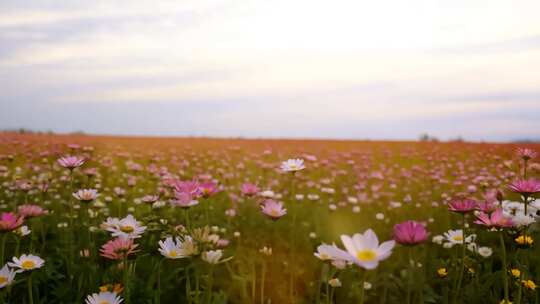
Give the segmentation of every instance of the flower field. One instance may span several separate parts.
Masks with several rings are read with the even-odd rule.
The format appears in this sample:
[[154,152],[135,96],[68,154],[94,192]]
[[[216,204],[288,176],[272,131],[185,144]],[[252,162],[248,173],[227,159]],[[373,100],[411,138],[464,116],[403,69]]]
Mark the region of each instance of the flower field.
[[90,304],[147,303],[455,303],[540,303],[537,287],[540,282],[539,228],[536,220],[540,214],[540,165],[536,145],[415,142],[256,140],[185,138],[139,138],[1,134],[0,146],[0,303],[86,303]]

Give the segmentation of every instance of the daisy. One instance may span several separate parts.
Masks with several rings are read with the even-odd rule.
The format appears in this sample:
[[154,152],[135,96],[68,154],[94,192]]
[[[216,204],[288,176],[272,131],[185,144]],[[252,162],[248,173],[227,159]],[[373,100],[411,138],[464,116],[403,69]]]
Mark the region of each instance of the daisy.
[[521,179],[515,181],[509,185],[509,188],[514,192],[519,193],[524,196],[530,196],[535,194],[540,193],[540,181],[538,181],[534,179]]
[[277,202],[273,200],[266,200],[261,207],[262,212],[266,215],[270,217],[271,219],[276,220],[283,216],[287,213],[287,209],[283,209],[283,205],[281,202]]
[[172,237],[168,237],[163,241],[160,240],[158,243],[160,247],[158,250],[165,257],[171,259],[177,259],[189,257],[198,253],[198,250],[193,241],[191,237],[187,236],[183,242],[180,238],[175,238],[174,241]]
[[461,229],[457,229],[459,230],[448,230],[448,231],[444,233],[444,240],[446,240],[449,247],[451,247],[454,245],[461,245],[465,242],[466,244],[471,243],[476,239],[476,235],[474,234],[468,235],[464,241],[463,232]]
[[231,257],[225,259],[221,259],[223,255],[223,251],[218,249],[219,250],[210,250],[203,252],[201,256],[202,260],[210,264],[217,264],[225,262],[233,258]]
[[56,161],[63,167],[72,170],[75,168],[82,166],[85,162],[85,159],[81,157],[75,156],[65,156],[60,158]]
[[362,234],[359,233],[355,234],[351,237],[346,235],[342,235],[341,239],[346,249],[350,256],[350,261],[365,269],[373,269],[377,267],[379,262],[389,257],[395,244],[395,240],[386,241],[379,245],[379,241],[375,233],[370,228]]
[[72,194],[77,200],[85,202],[89,202],[96,199],[99,195],[96,189],[82,189]]
[[21,216],[11,212],[5,212],[0,215],[0,231],[11,231],[15,229],[16,229],[22,225],[24,220],[24,216]]
[[507,217],[499,207],[498,209],[490,214],[485,214],[487,213],[480,212],[476,215],[477,219],[473,222],[476,224],[486,226],[492,228],[499,228],[512,227],[514,224],[511,218]]
[[123,299],[120,297],[114,292],[104,291],[106,292],[94,293],[86,298],[86,304],[119,304],[123,302]]
[[14,270],[9,268],[8,265],[4,265],[0,270],[0,288],[3,288],[7,286],[11,285],[15,277],[16,272],[15,274]]
[[18,210],[19,214],[23,216],[28,218],[32,217],[36,217],[47,214],[49,212],[38,205],[29,204],[25,204],[20,206],[19,205]]
[[139,238],[143,234],[147,227],[142,225],[130,214],[123,219],[113,218],[108,217],[107,221],[102,224],[103,228],[111,233],[113,237],[116,237],[132,239]]
[[304,160],[302,159],[288,159],[288,160],[281,163],[280,169],[285,172],[294,172],[299,171],[305,169]]
[[19,257],[20,258],[14,257],[12,259],[13,262],[8,262],[8,266],[13,268],[17,268],[16,273],[19,273],[32,270],[37,269],[42,267],[45,261],[38,256],[37,256],[30,254],[28,255],[24,254]]

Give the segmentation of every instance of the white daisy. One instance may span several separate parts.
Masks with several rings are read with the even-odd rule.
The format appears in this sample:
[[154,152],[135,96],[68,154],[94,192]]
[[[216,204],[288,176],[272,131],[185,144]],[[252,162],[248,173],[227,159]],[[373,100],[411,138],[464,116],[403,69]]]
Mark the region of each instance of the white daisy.
[[158,249],[161,254],[167,258],[173,259],[177,259],[189,257],[198,253],[198,251],[192,239],[188,235],[182,243],[182,239],[176,238],[174,241],[172,237],[168,237],[163,241],[159,241],[160,248]]
[[9,268],[8,265],[4,265],[0,271],[0,288],[3,288],[9,285],[11,285],[15,277],[15,273],[14,270]]
[[106,292],[95,293],[91,295],[89,295],[86,299],[86,304],[119,304],[123,302],[123,299],[116,294],[115,292],[111,292],[105,291]]
[[286,161],[282,162],[281,166],[280,167],[281,170],[287,172],[294,172],[299,171],[305,169],[304,160],[302,159],[289,159]]
[[8,266],[13,268],[17,268],[16,273],[19,273],[32,270],[37,269],[42,267],[45,261],[38,256],[37,256],[30,254],[28,255],[24,254],[19,257],[20,258],[14,257],[12,259],[13,262],[8,262]]
[[142,225],[130,214],[123,219],[113,218],[108,218],[102,225],[103,228],[111,233],[113,237],[127,238],[132,239],[139,238],[146,229],[148,227]]
[[395,246],[395,241],[392,240],[384,242],[379,245],[379,241],[375,233],[370,228],[363,234],[355,234],[351,237],[342,234],[341,239],[346,249],[350,256],[350,261],[365,269],[373,269],[377,267],[379,262],[387,258],[391,255],[393,247]]

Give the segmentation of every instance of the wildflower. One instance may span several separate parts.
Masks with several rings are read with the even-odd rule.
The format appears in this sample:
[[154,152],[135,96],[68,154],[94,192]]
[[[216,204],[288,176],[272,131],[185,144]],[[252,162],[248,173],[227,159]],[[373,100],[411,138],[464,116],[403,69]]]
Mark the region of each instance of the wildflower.
[[480,247],[477,249],[477,253],[481,256],[485,258],[490,257],[492,255],[493,251],[491,248],[487,247]]
[[515,268],[510,270],[510,274],[517,279],[519,279],[521,276],[521,271],[518,269]]
[[460,213],[465,214],[463,213],[468,213],[474,211],[477,206],[477,202],[475,200],[469,199],[455,199],[457,200],[452,200],[449,204],[448,202],[448,207],[449,211]]
[[99,287],[100,292],[105,292],[109,291],[119,294],[123,291],[124,288],[123,288],[122,284],[118,283],[114,284],[107,284]]
[[95,200],[98,196],[99,195],[96,189],[82,189],[72,194],[77,200],[84,202],[89,202]]
[[80,157],[76,156],[65,156],[60,158],[56,161],[63,167],[72,170],[83,165],[85,162],[85,158]]
[[21,216],[11,212],[5,212],[0,215],[0,231],[11,231],[16,229],[22,225],[24,220],[24,216]]
[[537,154],[534,150],[527,148],[519,148],[516,150],[516,154],[521,158],[526,161],[533,159],[537,156]]
[[460,245],[472,243],[476,239],[476,235],[474,234],[468,235],[465,240],[463,236],[463,231],[460,229],[456,230],[450,230],[444,233],[444,236],[445,240],[449,243],[447,243],[450,249],[453,245]]
[[201,258],[206,262],[210,264],[217,264],[225,262],[231,259],[233,257],[230,257],[226,259],[221,260],[223,253],[223,251],[218,249],[219,250],[210,250],[203,252]]
[[519,193],[524,196],[530,196],[535,194],[540,193],[540,181],[533,179],[521,179],[515,181],[509,185],[509,188],[514,192]]
[[532,246],[534,242],[534,240],[531,236],[525,235],[521,235],[514,239],[517,244],[521,246]]
[[198,253],[198,251],[190,236],[187,236],[183,243],[180,238],[176,238],[174,241],[172,237],[168,237],[163,241],[159,241],[158,243],[160,247],[158,250],[165,257],[171,259],[177,259],[189,257]]
[[211,196],[219,191],[217,184],[213,182],[207,182],[199,184],[199,188],[202,196],[205,197],[209,197]]
[[139,238],[143,234],[147,227],[142,225],[130,214],[123,219],[113,218],[107,218],[106,222],[102,223],[102,228],[112,233],[112,237],[128,238],[132,239]]
[[375,233],[370,228],[362,234],[358,233],[350,237],[346,235],[341,235],[341,239],[346,249],[350,256],[349,260],[361,267],[367,269],[373,269],[377,267],[379,262],[389,257],[395,244],[395,240],[386,241],[379,245],[379,241]]
[[37,256],[30,254],[28,255],[24,254],[19,257],[20,258],[14,257],[12,259],[13,262],[8,262],[8,266],[13,268],[17,268],[16,273],[20,273],[26,271],[37,269],[42,267],[45,261],[38,256]]
[[158,201],[159,199],[159,195],[146,195],[142,197],[141,200],[143,203],[152,204]]
[[260,190],[257,186],[257,185],[249,183],[244,183],[243,185],[242,183],[241,189],[240,189],[243,195],[248,196],[248,197],[256,195]]
[[20,206],[19,205],[18,210],[19,214],[27,218],[36,217],[47,214],[49,212],[41,207],[42,206],[30,204],[25,204]]
[[283,209],[283,205],[281,202],[277,202],[273,200],[269,199],[269,200],[264,201],[261,207],[262,213],[270,217],[271,219],[276,220],[283,216],[287,213],[287,209]]
[[194,196],[188,192],[181,192],[175,191],[175,197],[174,199],[170,201],[171,205],[180,207],[184,208],[188,208],[199,204],[198,200],[194,199]]
[[120,260],[126,258],[131,254],[137,252],[136,248],[138,247],[138,244],[134,244],[133,239],[120,238],[116,238],[109,241],[102,246],[100,250],[101,254],[100,255],[106,258],[114,260]]
[[447,276],[448,274],[448,272],[446,268],[442,267],[437,270],[437,275],[438,273],[439,277],[443,278]]
[[537,287],[537,286],[534,281],[530,280],[522,280],[521,282],[524,287],[530,290],[534,291]]
[[432,238],[432,242],[438,244],[438,245],[442,245],[442,244],[444,240],[444,236],[440,235],[437,235]]
[[341,281],[340,282],[339,278],[333,278],[329,280],[328,283],[331,287],[335,288],[340,287],[342,286]]
[[493,212],[489,215],[485,213],[481,212],[475,216],[478,219],[473,222],[476,224],[486,226],[490,228],[504,228],[513,226],[512,220],[504,215],[502,209],[499,208]]
[[305,169],[304,160],[302,159],[289,159],[286,161],[282,162],[280,168],[282,171],[289,172],[294,172],[299,171]]
[[403,245],[414,245],[419,244],[426,241],[428,236],[427,230],[426,230],[425,226],[418,222],[414,221],[407,221],[395,225],[393,232],[395,241]]
[[105,292],[102,291],[98,293],[94,293],[86,298],[86,304],[119,304],[123,302],[123,299],[114,292],[105,291]]
[[3,288],[12,284],[14,280],[16,274],[14,270],[8,267],[6,263],[0,270],[0,288]]
[[15,233],[21,237],[23,237],[28,235],[32,232],[31,231],[28,227],[29,226],[24,225],[22,226],[21,226],[15,230],[14,231]]

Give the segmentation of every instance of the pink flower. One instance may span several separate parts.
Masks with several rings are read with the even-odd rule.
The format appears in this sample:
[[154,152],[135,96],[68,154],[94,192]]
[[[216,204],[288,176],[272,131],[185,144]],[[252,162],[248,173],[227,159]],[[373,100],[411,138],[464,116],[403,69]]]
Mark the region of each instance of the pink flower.
[[77,200],[85,202],[89,202],[96,199],[98,196],[99,195],[96,189],[81,189],[74,193],[73,194],[73,195]]
[[24,218],[24,216],[20,216],[14,213],[10,212],[5,212],[1,214],[0,219],[0,231],[11,231],[19,227],[23,224]]
[[475,210],[477,203],[475,200],[469,199],[455,199],[448,203],[448,209],[453,212],[462,213],[467,213]]
[[283,204],[281,202],[277,202],[273,200],[267,200],[262,203],[262,204],[261,208],[263,213],[271,218],[271,219],[276,220],[283,216],[287,213],[287,210],[283,208]]
[[418,222],[414,221],[407,221],[395,225],[393,230],[394,240],[399,243],[403,245],[414,245],[419,244],[423,242],[427,239],[428,235],[427,231],[424,225]]
[[189,207],[197,205],[199,202],[195,199],[193,197],[190,193],[184,192],[179,192],[175,191],[175,198],[170,201],[170,203],[174,206],[178,206],[184,208],[189,208]]
[[125,238],[116,238],[109,241],[102,246],[100,250],[101,254],[100,255],[106,258],[114,260],[119,260],[123,259],[139,250],[135,250],[139,244],[134,244],[133,239]]
[[25,204],[18,207],[18,212],[25,217],[35,217],[47,214],[49,212],[41,207],[41,206],[29,204]]
[[501,208],[497,208],[490,216],[489,214],[482,212],[476,215],[477,219],[473,222],[476,224],[485,226],[490,227],[498,228],[513,227],[512,219],[505,217]]
[[536,194],[540,192],[540,181],[538,181],[534,179],[519,179],[510,184],[509,187],[513,192],[520,193],[521,195],[528,196]]
[[218,192],[219,192],[219,189],[216,183],[209,181],[211,182],[206,182],[199,184],[198,188],[201,193],[203,197],[209,197]]
[[519,148],[516,150],[516,154],[524,160],[528,160],[533,159],[537,156],[537,154],[534,150],[527,148]]
[[85,162],[85,158],[76,156],[65,156],[60,158],[56,161],[63,167],[72,170],[75,168],[82,166]]
[[196,181],[175,181],[174,184],[174,188],[175,192],[184,193],[188,194],[194,198],[199,198],[202,194],[202,190],[199,186],[199,183]]
[[244,183],[243,185],[242,183],[241,190],[242,194],[249,197],[249,196],[253,196],[257,194],[260,190],[257,185],[249,183]]
[[496,210],[497,209],[497,205],[495,203],[488,201],[483,201],[485,202],[481,202],[477,203],[476,209],[482,212],[486,213],[490,213]]

